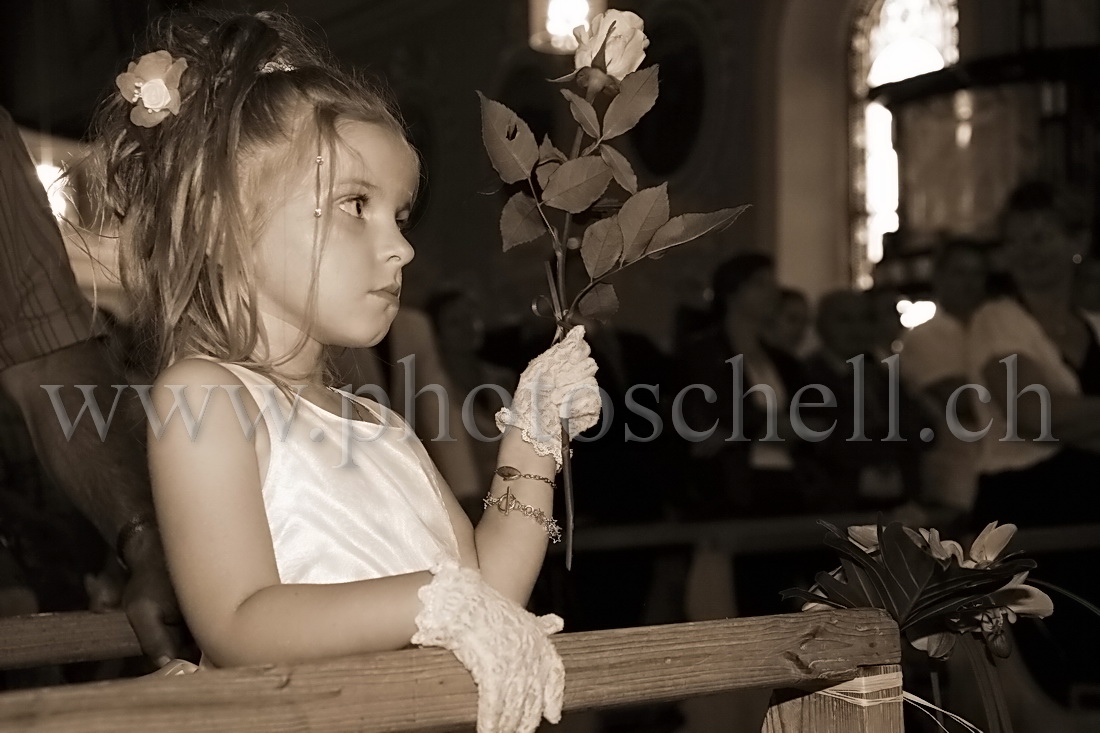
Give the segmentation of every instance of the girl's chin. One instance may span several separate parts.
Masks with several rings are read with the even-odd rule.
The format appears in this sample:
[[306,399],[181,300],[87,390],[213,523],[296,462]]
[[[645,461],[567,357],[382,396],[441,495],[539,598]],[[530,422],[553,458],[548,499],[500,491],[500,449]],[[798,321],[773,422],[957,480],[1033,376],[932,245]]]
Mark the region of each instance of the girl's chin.
[[324,341],[326,345],[345,348],[369,348],[375,346],[385,338],[389,331],[393,318],[387,318],[383,324],[378,324],[368,332],[364,331],[353,333],[345,331],[341,333],[334,333]]

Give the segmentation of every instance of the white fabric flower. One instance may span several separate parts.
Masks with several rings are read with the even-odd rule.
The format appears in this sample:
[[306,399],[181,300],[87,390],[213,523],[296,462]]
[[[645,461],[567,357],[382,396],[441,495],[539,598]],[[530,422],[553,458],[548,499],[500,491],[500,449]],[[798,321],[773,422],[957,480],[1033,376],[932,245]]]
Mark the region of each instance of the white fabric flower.
[[170,114],[178,114],[181,100],[179,89],[180,78],[187,67],[186,59],[174,59],[167,51],[161,50],[143,56],[136,62],[131,62],[126,71],[116,77],[116,85],[124,99],[134,105],[130,118],[134,124],[144,127],[153,127],[162,121]]

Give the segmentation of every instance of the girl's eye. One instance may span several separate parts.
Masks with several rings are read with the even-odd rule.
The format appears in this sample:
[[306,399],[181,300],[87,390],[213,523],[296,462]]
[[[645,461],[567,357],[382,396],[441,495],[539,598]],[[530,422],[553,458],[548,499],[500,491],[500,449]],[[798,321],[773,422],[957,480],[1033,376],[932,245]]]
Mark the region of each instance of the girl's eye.
[[347,199],[339,204],[339,208],[346,213],[358,219],[364,218],[367,200],[365,196],[358,196]]

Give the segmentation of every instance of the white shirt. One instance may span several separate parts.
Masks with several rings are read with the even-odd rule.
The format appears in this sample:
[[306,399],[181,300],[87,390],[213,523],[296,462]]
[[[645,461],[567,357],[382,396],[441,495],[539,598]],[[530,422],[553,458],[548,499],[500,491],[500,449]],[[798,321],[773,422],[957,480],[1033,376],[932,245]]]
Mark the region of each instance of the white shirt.
[[905,333],[902,338],[903,345],[899,359],[902,379],[916,393],[921,392],[936,383],[951,377],[965,377],[968,372],[967,353],[967,328],[961,321],[940,307],[932,319]]
[[[971,322],[968,355],[968,374],[973,383],[984,384],[983,369],[991,361],[996,368],[1008,368],[995,362],[1013,354],[1026,357],[1036,365],[1042,375],[1041,384],[1052,394],[1080,395],[1080,385],[1076,374],[1064,360],[1058,347],[1046,334],[1034,317],[1020,303],[1008,298],[1001,298],[985,304],[976,312]],[[976,403],[981,426],[991,421],[991,428],[982,442],[981,471],[986,474],[1027,468],[1053,456],[1063,445],[1058,442],[1038,442],[1030,440],[1008,442],[1003,440],[1007,433],[1006,415],[995,398],[988,404]],[[1029,394],[1021,399],[1034,400],[1036,396]],[[1017,389],[1021,390],[1029,385],[1017,383]]]

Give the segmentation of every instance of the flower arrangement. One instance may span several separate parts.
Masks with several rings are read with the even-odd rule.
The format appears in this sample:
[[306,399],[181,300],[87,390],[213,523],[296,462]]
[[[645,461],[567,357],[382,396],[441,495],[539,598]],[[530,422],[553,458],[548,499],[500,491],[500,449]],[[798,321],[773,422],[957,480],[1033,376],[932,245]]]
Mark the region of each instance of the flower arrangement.
[[[841,565],[833,571],[818,573],[812,589],[787,589],[782,596],[804,601],[803,612],[835,608],[875,607],[888,612],[910,644],[935,659],[948,659],[958,643],[966,652],[980,688],[991,730],[1012,730],[998,681],[992,670],[996,659],[1009,657],[1011,649],[1007,627],[1021,617],[1045,618],[1054,611],[1049,595],[1026,582],[1035,562],[1016,553],[1003,554],[1017,530],[1015,525],[990,522],[965,551],[958,541],[941,539],[938,529],[912,529],[896,523],[849,527],[846,532],[826,522],[820,522],[828,531],[825,544],[841,553]],[[983,645],[987,654],[979,653]]]
[[[629,160],[610,143],[632,129],[658,100],[659,66],[641,67],[648,44],[642,19],[632,12],[610,10],[573,31],[579,44],[574,56],[574,72],[550,82],[562,85],[561,91],[578,126],[568,156],[555,146],[548,135],[539,143],[527,124],[512,109],[480,93],[483,143],[493,166],[504,183],[520,186],[503,207],[499,223],[504,250],[548,237],[554,265],[547,261],[548,297],[535,298],[534,312],[555,318],[558,341],[578,317],[604,321],[618,310],[618,300],[608,278],[645,259],[657,259],[672,248],[729,225],[747,206],[671,216],[666,183],[640,189]],[[577,243],[589,281],[573,293],[566,291],[566,261]],[[564,467],[566,510],[566,565],[571,555],[572,482],[566,449]],[[582,214],[587,224],[579,237],[572,232]],[[620,190],[609,194],[612,180]]]
[[1004,629],[1020,617],[1046,618],[1054,611],[1050,596],[1025,582],[1035,562],[1016,553],[1001,556],[1017,529],[1015,525],[992,522],[974,539],[967,553],[957,541],[941,539],[937,529],[914,530],[896,522],[886,525],[849,527],[846,533],[823,521],[829,533],[824,543],[842,554],[841,566],[830,573],[818,573],[815,587],[809,591],[794,588],[783,592],[784,597],[802,599],[804,611],[832,608],[874,607],[888,611],[909,643],[934,658],[947,659],[961,634],[978,634],[993,655],[1005,659],[1011,652]]

